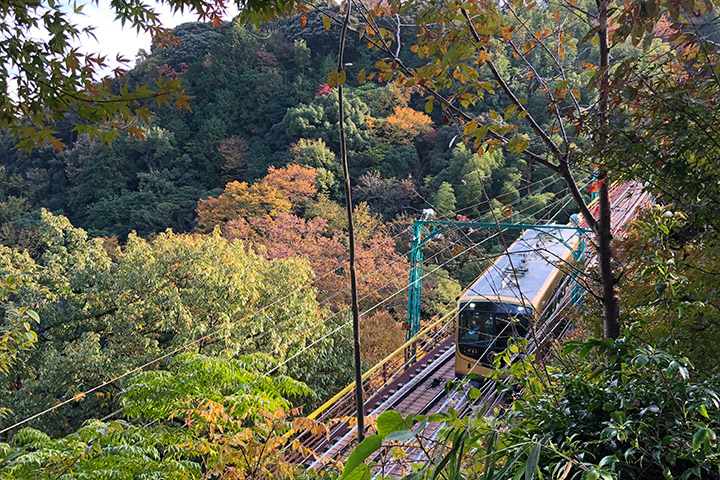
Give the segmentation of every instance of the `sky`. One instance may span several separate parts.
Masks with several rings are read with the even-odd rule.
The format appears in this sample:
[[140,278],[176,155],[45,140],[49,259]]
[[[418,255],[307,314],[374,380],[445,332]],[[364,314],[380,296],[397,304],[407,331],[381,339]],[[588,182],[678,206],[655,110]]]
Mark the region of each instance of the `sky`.
[[[84,7],[83,14],[72,16],[72,21],[81,26],[87,26],[91,25],[96,27],[94,33],[97,38],[87,37],[83,39],[81,49],[86,53],[99,53],[106,55],[109,64],[108,73],[113,68],[119,65],[114,59],[118,53],[131,61],[126,68],[134,66],[137,52],[141,49],[150,50],[151,44],[150,36],[145,33],[138,34],[135,29],[126,24],[124,28],[115,19],[109,0],[100,0],[98,6],[91,2]],[[166,5],[161,5],[151,0],[145,3],[151,5],[159,14],[164,24],[169,27],[174,27],[182,23],[196,21],[198,17],[194,14],[172,14],[171,9]],[[230,20],[236,16],[238,12],[236,5],[232,5],[228,10],[225,20]]]

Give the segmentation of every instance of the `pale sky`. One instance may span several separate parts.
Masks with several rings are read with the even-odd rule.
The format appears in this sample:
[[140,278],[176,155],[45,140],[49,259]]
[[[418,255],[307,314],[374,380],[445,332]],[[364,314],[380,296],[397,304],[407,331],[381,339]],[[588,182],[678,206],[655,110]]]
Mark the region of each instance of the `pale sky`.
[[[86,53],[100,53],[107,56],[108,63],[112,67],[118,66],[114,59],[118,53],[132,61],[126,65],[128,69],[134,66],[136,54],[141,48],[150,51],[151,41],[150,36],[143,33],[139,34],[127,24],[123,28],[118,20],[116,21],[108,0],[100,0],[98,5],[91,3],[86,5],[83,11],[83,15],[73,15],[71,20],[82,26],[92,25],[96,27],[94,33],[97,38],[87,37],[82,40],[82,50]],[[145,3],[153,6],[166,26],[173,27],[186,22],[197,21],[197,15],[188,13],[172,15],[170,8],[166,5],[160,5],[151,0]],[[235,17],[239,11],[232,0],[228,4],[231,4],[224,19],[228,21]]]

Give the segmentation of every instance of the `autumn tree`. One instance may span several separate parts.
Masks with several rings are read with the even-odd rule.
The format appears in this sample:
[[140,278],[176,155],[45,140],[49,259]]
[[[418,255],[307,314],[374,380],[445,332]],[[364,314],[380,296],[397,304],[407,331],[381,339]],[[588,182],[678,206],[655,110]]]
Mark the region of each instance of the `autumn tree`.
[[404,343],[405,337],[405,333],[403,329],[398,327],[400,322],[384,309],[373,313],[361,320],[360,325],[360,332],[362,345],[363,361],[371,365],[375,365]]
[[383,120],[379,122],[376,128],[379,132],[380,137],[385,139],[390,142],[394,143],[412,145],[416,138],[432,129],[432,120],[424,113],[416,111],[409,107],[404,107],[398,106],[394,108],[393,113]]
[[289,165],[279,169],[270,167],[266,176],[261,180],[250,185],[245,182],[234,181],[227,184],[223,193],[217,198],[212,197],[198,202],[198,232],[210,232],[214,227],[240,218],[275,217],[282,213],[288,213],[294,208],[302,208],[304,204],[314,196],[316,192],[315,182],[316,174],[314,169],[293,165]]
[[316,180],[317,174],[315,169],[294,164],[290,164],[282,168],[278,169],[271,166],[268,170],[267,175],[262,179],[261,183],[267,187],[276,189],[280,194],[286,197],[293,207],[300,207],[314,197],[317,191],[316,184]]
[[[83,4],[69,9],[57,4],[30,4],[14,1],[4,5],[1,11],[5,27],[0,36],[0,87],[2,94],[0,109],[3,129],[12,135],[20,149],[29,150],[47,143],[57,150],[65,147],[55,125],[66,116],[72,116],[76,130],[109,142],[117,136],[118,130],[124,130],[136,137],[142,137],[143,133],[136,122],[145,123],[152,114],[146,103],[173,104],[180,108],[190,108],[178,78],[158,78],[154,83],[135,86],[123,79],[124,66],[116,67],[111,75],[104,76],[102,72],[110,66],[109,60],[100,54],[83,52],[75,46],[93,34],[94,26],[80,27],[72,17],[83,12]],[[116,21],[128,23],[138,30],[149,33],[158,44],[167,44],[174,40],[170,30],[163,26],[154,7],[122,1],[113,3],[110,10]],[[222,4],[210,2],[200,4],[184,0],[171,0],[164,2],[175,11],[189,9],[203,19],[219,24],[224,8]],[[128,59],[117,56],[120,65],[128,64]]]
[[[307,256],[315,274],[314,284],[318,292],[318,299],[322,305],[330,307],[334,311],[339,311],[347,305],[349,294],[345,288],[348,273],[343,267],[346,247],[343,230],[333,230],[323,218],[307,220],[288,214],[281,214],[274,218],[251,218],[228,222],[224,230],[224,235],[231,240],[242,239],[259,248],[259,252],[269,258],[290,258]],[[407,262],[394,251],[394,243],[380,227],[379,219],[371,215],[366,205],[361,205],[356,208],[359,232],[358,269],[358,280],[361,309],[368,309],[384,298],[385,294],[401,290],[407,277]],[[404,308],[402,295],[383,306],[393,306],[400,311]]]
[[[348,272],[346,267],[346,231],[333,229],[324,218],[304,219],[288,214],[281,214],[274,218],[258,218],[240,219],[228,222],[223,230],[226,238],[246,241],[269,259],[279,259],[307,257],[315,275],[314,284],[320,305],[329,308],[333,316],[345,311],[351,296],[347,290]],[[402,332],[398,325],[398,319],[391,316],[388,311],[404,311],[407,296],[403,294],[408,271],[407,261],[396,252],[394,242],[386,233],[380,218],[370,212],[367,204],[360,204],[354,209],[357,226],[358,250],[357,257],[359,305],[361,312],[369,311],[361,320],[364,358],[369,361],[381,359],[401,343]],[[385,332],[392,330],[393,334],[376,335],[373,331],[376,327]]]

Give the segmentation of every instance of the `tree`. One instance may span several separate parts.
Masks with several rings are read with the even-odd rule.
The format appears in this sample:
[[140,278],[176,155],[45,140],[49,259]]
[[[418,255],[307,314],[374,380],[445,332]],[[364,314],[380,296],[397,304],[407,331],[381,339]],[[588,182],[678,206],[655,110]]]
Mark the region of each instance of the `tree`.
[[387,117],[391,115],[399,108],[404,108],[408,107],[410,99],[413,89],[408,89],[396,82],[391,82],[383,87],[377,86],[369,83],[361,86],[358,90],[360,94],[364,95],[365,100],[371,110],[376,116],[383,117]]
[[[284,259],[307,256],[315,275],[314,285],[317,289],[319,303],[337,312],[346,307],[350,298],[346,288],[348,272],[343,268],[345,252],[346,233],[340,230],[333,230],[323,218],[307,220],[288,214],[281,214],[274,218],[253,218],[228,222],[224,230],[224,235],[231,240],[242,239],[256,247],[261,254],[271,259]],[[366,205],[356,207],[355,215],[358,220],[358,285],[361,310],[367,310],[383,299],[385,294],[401,290],[407,276],[407,262],[395,252],[393,242],[380,227],[379,219],[371,215]],[[391,306],[398,310],[403,309],[405,301],[402,296],[396,296],[393,300],[384,304],[384,308]]]
[[267,174],[261,181],[262,184],[275,189],[287,198],[294,207],[299,207],[306,203],[314,197],[317,191],[316,184],[316,172],[313,168],[309,168],[293,164],[291,164],[279,169],[271,166],[268,170]]
[[247,167],[247,161],[246,157],[248,149],[247,143],[241,136],[232,136],[222,142],[219,148],[219,153],[225,158],[225,162],[222,167],[221,182],[228,183],[232,181],[236,181],[241,177]]
[[[299,258],[269,260],[252,252],[240,242],[230,243],[219,235],[177,235],[167,231],[148,242],[132,234],[117,263],[111,260],[100,239],[89,239],[83,230],[74,228],[67,219],[43,212],[38,226],[44,242],[44,252],[36,262],[25,254],[4,247],[0,253],[0,273],[15,275],[23,271],[37,272],[26,278],[14,301],[18,305],[32,305],[40,316],[36,349],[20,352],[17,366],[0,379],[0,390],[14,410],[9,422],[44,409],[185,344],[192,350],[210,354],[224,351],[239,355],[262,351],[278,361],[286,360],[305,346],[307,341],[323,328],[312,282],[313,273],[307,261]],[[76,428],[86,418],[105,415],[118,407],[112,391],[103,390],[42,417],[38,423],[54,434]],[[288,286],[287,278],[293,278],[292,288]]]
[[449,214],[455,211],[456,205],[456,200],[453,188],[449,183],[443,182],[438,189],[433,198],[433,203],[439,214]]
[[[81,44],[86,36],[91,35],[94,27],[78,27],[71,16],[82,13],[83,5],[77,5],[70,9],[58,4],[28,4],[14,0],[2,7],[3,27],[0,37],[0,88],[2,99],[0,103],[0,116],[3,128],[13,136],[19,148],[25,150],[43,146],[47,142],[56,150],[65,146],[54,124],[67,115],[74,116],[75,130],[109,142],[116,137],[118,130],[124,130],[136,137],[143,137],[135,121],[146,122],[151,114],[147,104],[150,100],[162,105],[173,103],[179,108],[189,108],[185,94],[178,79],[158,79],[152,87],[148,84],[138,86],[131,91],[128,82],[122,81],[123,68],[116,68],[112,75],[101,79],[100,74],[109,64],[106,58],[94,53],[83,53],[74,45]],[[112,11],[117,20],[149,33],[158,43],[167,44],[173,41],[170,30],[162,26],[158,15],[152,7],[123,1],[113,3]],[[167,0],[167,4],[175,11],[189,9],[203,18],[217,24],[220,20],[223,5],[210,2],[200,4],[185,0]],[[118,58],[121,63],[126,63],[128,59]]]
[[293,41],[294,53],[294,58],[301,70],[302,74],[306,73],[305,72],[305,68],[306,64],[310,61],[311,57],[311,50],[308,48],[307,43],[304,39],[297,39]]
[[409,107],[396,106],[392,114],[390,115],[376,127],[380,133],[380,137],[390,142],[402,144],[412,145],[418,136],[422,135],[432,130],[432,120],[424,113],[416,111]]
[[330,150],[322,139],[301,139],[290,146],[290,151],[293,156],[293,161],[298,164],[314,168],[317,175],[318,192],[329,194],[337,194],[339,187],[338,180],[341,169],[335,158],[335,154]]
[[403,344],[405,339],[404,331],[400,328],[398,320],[385,310],[381,310],[373,313],[361,319],[360,326],[360,336],[362,348],[362,354],[363,362],[367,362],[370,365],[375,365]]
[[154,127],[147,130],[143,141],[121,134],[112,147],[90,139],[88,135],[81,136],[73,146],[65,152],[63,160],[63,176],[67,185],[66,196],[66,212],[73,222],[80,224],[93,233],[103,235],[114,235],[124,238],[133,230],[142,235],[146,235],[167,229],[189,230],[191,221],[187,219],[202,191],[197,185],[198,173],[190,157],[179,150],[174,134],[163,128]]
[[[17,360],[21,352],[31,349],[37,341],[37,335],[32,328],[32,324],[39,322],[39,316],[35,311],[25,306],[17,306],[8,301],[11,294],[17,294],[24,271],[19,274],[11,274],[4,277],[0,286],[0,298],[5,316],[0,326],[0,375],[7,375],[11,367]],[[0,417],[10,412],[5,405],[0,405]]]
[[[334,146],[339,143],[338,128],[339,116],[337,91],[333,90],[328,95],[317,97],[312,104],[302,104],[288,109],[282,122],[285,127],[285,133],[289,139],[294,140],[302,138],[323,139]],[[367,121],[369,114],[368,106],[359,98],[354,95],[344,99],[345,117],[344,121],[348,143],[348,148],[352,150],[364,150],[373,145],[373,138]]]
[[315,184],[316,174],[314,169],[293,165],[277,169],[271,166],[263,179],[251,185],[244,182],[233,181],[227,184],[223,193],[217,198],[212,197],[198,202],[198,231],[203,232],[208,232],[218,225],[223,225],[230,221],[242,218],[251,218],[266,217],[273,218],[282,213],[288,213],[293,209],[301,208],[317,193]]
[[185,354],[177,356],[166,369],[142,373],[132,380],[121,396],[126,416],[131,420],[109,422],[90,420],[69,436],[54,439],[43,432],[32,428],[25,428],[16,433],[9,443],[0,443],[0,453],[4,460],[0,466],[0,477],[22,479],[52,479],[68,475],[75,477],[125,476],[129,478],[149,477],[180,479],[220,478],[232,479],[247,478],[293,478],[299,467],[288,462],[287,452],[308,453],[303,448],[290,442],[289,432],[321,434],[326,431],[323,425],[301,416],[300,410],[293,407],[290,399],[303,400],[313,395],[307,386],[288,377],[266,375],[261,371],[272,365],[271,360],[261,355],[237,357]]

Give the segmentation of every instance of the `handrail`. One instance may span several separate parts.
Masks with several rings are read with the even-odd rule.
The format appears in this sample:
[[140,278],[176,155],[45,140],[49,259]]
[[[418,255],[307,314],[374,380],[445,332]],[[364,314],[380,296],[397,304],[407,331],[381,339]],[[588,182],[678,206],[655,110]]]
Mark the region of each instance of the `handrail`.
[[[366,380],[370,375],[378,370],[385,364],[394,358],[398,354],[403,352],[410,345],[418,340],[418,338],[427,333],[432,329],[445,322],[456,313],[457,309],[455,308],[436,321],[432,323],[422,330],[415,336],[409,340],[372,367],[362,375],[361,380]],[[354,381],[306,417],[314,420],[328,408],[334,404],[342,397],[352,390],[356,386]]]

